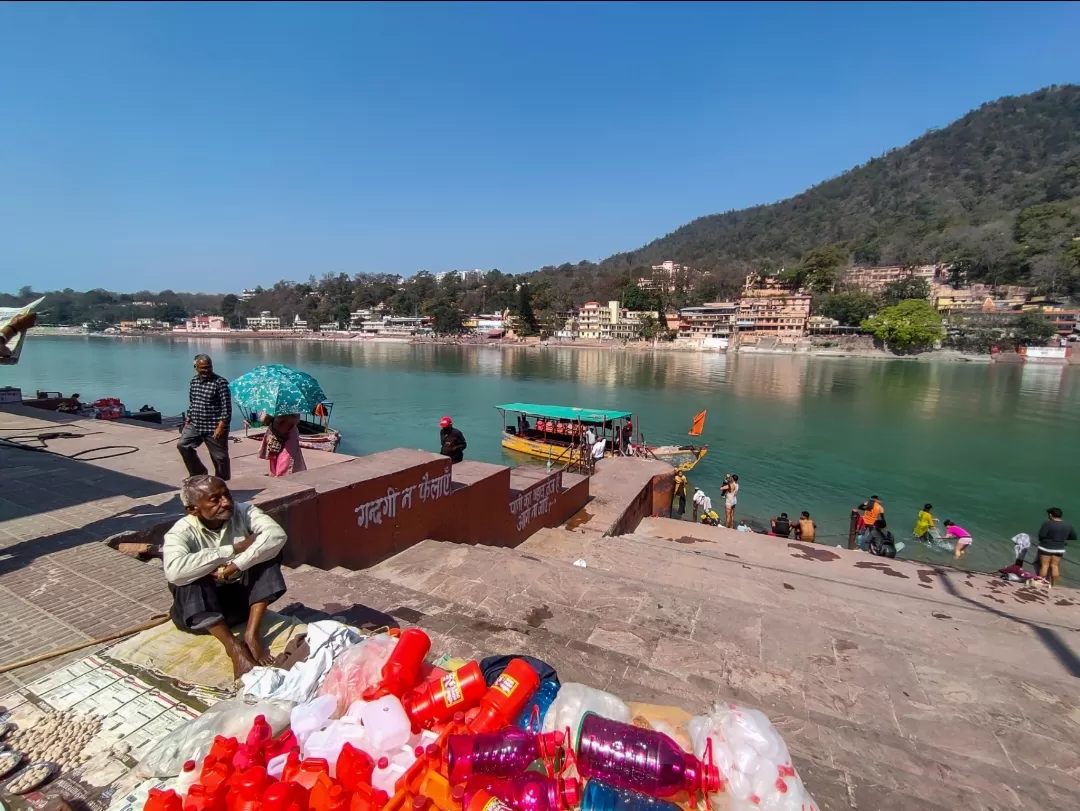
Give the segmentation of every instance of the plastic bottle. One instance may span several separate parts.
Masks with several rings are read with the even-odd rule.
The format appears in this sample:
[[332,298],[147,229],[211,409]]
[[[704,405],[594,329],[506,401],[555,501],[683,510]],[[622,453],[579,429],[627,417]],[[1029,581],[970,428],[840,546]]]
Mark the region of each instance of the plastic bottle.
[[190,787],[198,781],[199,775],[196,762],[193,760],[189,760],[184,763],[180,774],[176,779],[174,785],[174,790],[182,797],[186,796]]
[[392,695],[387,695],[379,699],[350,707],[349,713],[360,720],[363,725],[364,735],[364,750],[374,754],[388,754],[393,750],[407,744],[412,734],[412,725],[399,699]]
[[[543,722],[548,709],[554,701],[560,689],[560,683],[553,679],[546,679],[540,683],[539,687],[530,700],[525,706],[517,720],[517,726],[528,731],[539,733],[542,729]],[[536,722],[533,721],[534,707],[536,712]]]
[[517,658],[510,661],[506,668],[486,692],[481,700],[479,713],[468,725],[473,732],[489,732],[508,725],[518,718],[522,710],[539,686],[539,678],[531,666],[523,660]]
[[269,784],[263,795],[263,811],[307,811],[308,805],[308,793],[302,787],[295,783],[282,781]]
[[225,811],[225,791],[222,785],[213,790],[200,783],[195,783],[189,790],[183,806],[184,811]]
[[399,697],[419,683],[421,668],[431,645],[431,640],[425,632],[417,628],[410,628],[400,634],[398,641],[381,671],[381,679],[378,685],[364,692],[363,698],[368,701],[387,695]]
[[342,748],[337,760],[336,779],[343,787],[350,791],[356,791],[361,786],[371,786],[375,763],[371,756],[349,743],[345,743]]
[[654,798],[644,794],[627,789],[620,789],[593,778],[586,785],[581,800],[581,811],[681,811],[680,806],[668,801]]
[[703,763],[691,754],[686,752],[668,736],[653,730],[647,730],[587,713],[582,720],[578,736],[577,767],[581,777],[598,778],[615,786],[642,792],[654,797],[667,797],[683,789],[692,794],[698,791],[710,793],[718,791],[721,784],[718,767]]
[[505,802],[484,789],[480,789],[467,798],[464,805],[464,811],[514,811]]
[[142,811],[182,811],[183,803],[181,796],[173,789],[164,790],[156,788],[151,788]]
[[487,689],[483,674],[477,661],[471,661],[457,670],[446,674],[441,679],[421,685],[401,699],[406,712],[412,722],[427,727],[436,723],[450,720],[456,712],[472,709],[481,701]]
[[564,780],[532,772],[526,772],[509,778],[492,778],[478,774],[470,779],[467,787],[472,789],[483,788],[518,811],[562,811],[576,807],[580,796],[579,781],[573,778]]
[[215,737],[208,753],[203,762],[200,774],[200,779],[214,767],[220,764],[226,766],[231,773],[233,759],[238,751],[239,745],[237,739],[231,737],[227,738],[219,735]]
[[553,759],[564,744],[564,735],[560,732],[537,734],[527,732],[516,727],[507,727],[496,732],[486,733],[449,735],[446,740],[446,763],[448,779],[454,784],[462,782],[474,774],[508,777],[524,772],[538,758]]
[[387,792],[366,786],[362,786],[357,790],[353,791],[349,807],[349,811],[381,811],[388,802],[390,796]]
[[393,795],[396,790],[396,783],[405,774],[405,769],[397,765],[390,762],[388,758],[384,756],[379,759],[373,772],[372,779],[372,784],[374,788],[384,791],[389,795]]
[[291,757],[287,762],[282,777],[284,781],[296,783],[309,791],[313,788],[320,774],[324,774],[329,778],[329,765],[325,759],[317,758],[309,758],[298,762]]
[[348,808],[350,800],[349,793],[340,785],[335,782],[326,774],[320,774],[309,796],[309,805],[310,811],[344,811]]
[[322,695],[304,704],[298,704],[292,710],[290,716],[290,727],[296,738],[302,742],[313,732],[323,727],[337,711],[337,698],[333,695]]

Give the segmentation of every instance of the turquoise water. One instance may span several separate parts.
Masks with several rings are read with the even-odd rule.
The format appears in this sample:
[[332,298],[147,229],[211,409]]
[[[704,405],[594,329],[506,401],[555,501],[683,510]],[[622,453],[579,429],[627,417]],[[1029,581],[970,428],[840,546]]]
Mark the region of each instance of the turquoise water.
[[499,348],[210,339],[118,339],[33,336],[19,366],[0,368],[3,383],[81,393],[84,399],[118,395],[130,409],[148,403],[171,415],[184,410],[193,354],[211,353],[218,371],[230,379],[267,361],[294,365],[315,375],[335,404],[332,423],[343,432],[342,452],[366,453],[399,446],[437,450],[439,417],[449,413],[468,438],[467,458],[512,464],[526,462],[501,450],[498,403],[515,401],[630,409],[650,444],[683,443],[693,415],[705,407],[709,413],[704,438],[711,450],[688,478],[715,498],[725,471],[741,476],[740,512],[764,519],[783,510],[793,515],[806,508],[815,516],[823,541],[845,543],[849,508],[875,493],[881,496],[893,533],[909,542],[902,556],[947,561],[952,555],[907,539],[921,504],[930,500],[939,519],[951,518],[976,536],[966,565],[995,568],[1009,562],[1012,534],[1036,531],[1048,506],[1059,505],[1079,524],[1080,368],[685,353],[654,353],[585,349]]

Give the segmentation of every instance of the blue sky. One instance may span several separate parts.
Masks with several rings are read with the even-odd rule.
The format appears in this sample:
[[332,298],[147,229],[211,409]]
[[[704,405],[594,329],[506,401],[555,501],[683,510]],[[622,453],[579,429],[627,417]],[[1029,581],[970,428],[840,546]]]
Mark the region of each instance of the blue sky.
[[516,272],[633,249],[701,215],[784,198],[961,115],[985,101],[1080,79],[1080,4],[552,4],[358,5],[336,4],[9,4],[0,5],[0,287],[225,290],[324,273],[491,267]]

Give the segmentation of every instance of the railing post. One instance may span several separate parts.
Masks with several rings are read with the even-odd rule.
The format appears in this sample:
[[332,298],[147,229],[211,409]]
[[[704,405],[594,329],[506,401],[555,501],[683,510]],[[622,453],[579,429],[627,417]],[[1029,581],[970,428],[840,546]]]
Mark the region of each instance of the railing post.
[[856,549],[857,545],[856,539],[858,518],[858,511],[853,509],[850,515],[848,542],[847,548],[850,550]]

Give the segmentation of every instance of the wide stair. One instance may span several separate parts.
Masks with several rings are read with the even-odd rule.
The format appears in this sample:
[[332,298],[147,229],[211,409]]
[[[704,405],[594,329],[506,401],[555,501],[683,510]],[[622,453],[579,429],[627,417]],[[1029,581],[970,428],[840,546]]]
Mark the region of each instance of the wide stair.
[[[363,625],[416,624],[432,635],[433,649],[472,659],[498,653],[527,653],[551,663],[563,681],[579,681],[606,689],[630,701],[677,705],[699,713],[718,701],[737,701],[763,709],[779,728],[822,809],[996,810],[1077,808],[1077,774],[1041,750],[1013,762],[1000,738],[1030,729],[1035,699],[1013,706],[1017,718],[1003,717],[996,693],[982,702],[977,691],[1001,688],[1001,679],[1015,679],[1005,690],[1054,696],[1055,685],[993,661],[992,646],[1007,643],[1013,630],[974,612],[956,622],[983,622],[991,640],[985,651],[950,645],[952,623],[932,617],[879,617],[882,594],[822,579],[811,558],[780,562],[760,551],[761,537],[713,539],[674,535],[690,523],[646,521],[639,533],[614,538],[563,529],[542,530],[516,549],[425,541],[365,571],[318,570],[304,565],[288,573],[289,595],[296,611],[321,612]],[[1077,737],[1058,707],[1044,716],[1072,741]],[[948,681],[957,672],[967,675],[966,686]],[[988,669],[1000,671],[992,685],[984,679]]]

